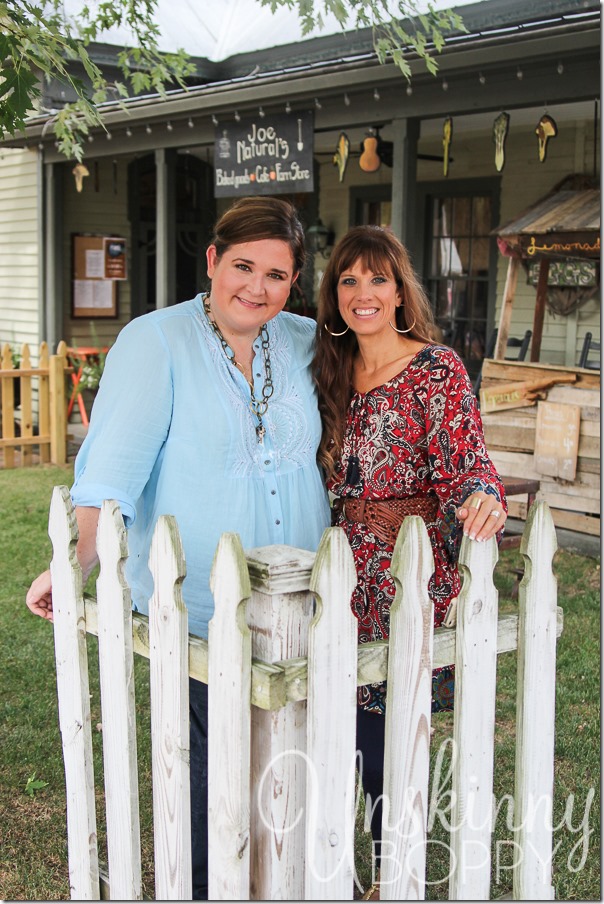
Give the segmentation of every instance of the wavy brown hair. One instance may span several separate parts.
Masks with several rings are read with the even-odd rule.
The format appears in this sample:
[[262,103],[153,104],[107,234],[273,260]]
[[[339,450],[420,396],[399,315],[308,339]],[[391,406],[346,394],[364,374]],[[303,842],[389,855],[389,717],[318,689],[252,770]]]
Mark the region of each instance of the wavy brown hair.
[[318,460],[328,478],[332,473],[341,451],[346,415],[352,394],[353,363],[358,350],[358,343],[354,332],[350,330],[340,337],[329,334],[342,332],[346,327],[338,308],[337,286],[341,274],[359,262],[363,268],[375,273],[388,273],[393,277],[402,297],[402,303],[396,310],[396,327],[402,330],[411,328],[407,335],[411,339],[433,343],[435,326],[429,302],[404,246],[390,230],[375,226],[357,226],[349,230],[332,251],[321,283],[318,307],[316,345],[312,366],[314,379],[318,388],[319,405],[323,426],[323,433],[318,452]]

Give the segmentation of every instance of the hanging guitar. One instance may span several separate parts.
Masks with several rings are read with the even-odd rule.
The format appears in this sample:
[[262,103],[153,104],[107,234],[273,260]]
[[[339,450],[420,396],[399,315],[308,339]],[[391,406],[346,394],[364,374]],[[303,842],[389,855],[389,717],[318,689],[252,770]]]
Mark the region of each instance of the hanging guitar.
[[374,172],[378,170],[381,164],[381,159],[377,152],[378,144],[378,139],[374,130],[369,130],[366,135],[363,141],[363,150],[359,162],[360,168],[365,172]]

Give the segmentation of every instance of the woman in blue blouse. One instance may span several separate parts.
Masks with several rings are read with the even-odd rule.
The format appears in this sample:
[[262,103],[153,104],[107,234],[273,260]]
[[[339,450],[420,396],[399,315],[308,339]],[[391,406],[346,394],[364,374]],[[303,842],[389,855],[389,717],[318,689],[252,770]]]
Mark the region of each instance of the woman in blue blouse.
[[[282,311],[305,260],[304,233],[293,206],[276,198],[242,198],[220,218],[206,256],[211,292],[133,320],[124,328],[109,353],[85,441],[77,458],[72,493],[80,535],[77,551],[85,580],[96,563],[95,541],[100,505],[105,498],[119,501],[129,534],[128,578],[135,608],[146,613],[153,586],[147,563],[152,534],[159,515],[175,515],[182,537],[187,568],[183,589],[191,632],[204,637],[214,608],[208,579],[219,536],[226,531],[238,532],[244,548],[282,543],[315,551],[330,517],[325,487],[315,458],[322,431],[310,369],[315,322]],[[193,897],[207,898],[207,686],[190,681],[193,874]],[[48,570],[34,581],[25,600],[32,612],[52,620],[52,589]]]

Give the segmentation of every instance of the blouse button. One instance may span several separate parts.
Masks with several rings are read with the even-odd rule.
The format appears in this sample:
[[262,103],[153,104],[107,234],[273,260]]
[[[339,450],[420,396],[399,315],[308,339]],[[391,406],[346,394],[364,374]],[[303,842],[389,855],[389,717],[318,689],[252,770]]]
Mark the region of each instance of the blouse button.
[[276,495],[276,490],[274,489],[271,490],[271,495]]
[[279,519],[276,519],[275,523],[276,525],[280,525],[280,523],[281,523]]

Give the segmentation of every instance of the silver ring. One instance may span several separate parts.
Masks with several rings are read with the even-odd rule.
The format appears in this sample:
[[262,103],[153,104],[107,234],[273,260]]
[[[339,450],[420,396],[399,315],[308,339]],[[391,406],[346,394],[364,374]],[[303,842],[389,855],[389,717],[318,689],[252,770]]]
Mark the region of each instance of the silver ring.
[[489,514],[489,516],[494,516],[492,517],[498,518],[501,516],[501,512],[496,510],[492,510]]

